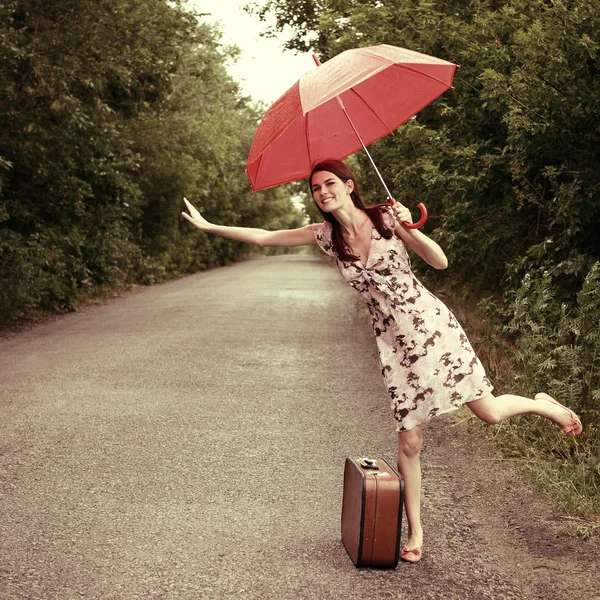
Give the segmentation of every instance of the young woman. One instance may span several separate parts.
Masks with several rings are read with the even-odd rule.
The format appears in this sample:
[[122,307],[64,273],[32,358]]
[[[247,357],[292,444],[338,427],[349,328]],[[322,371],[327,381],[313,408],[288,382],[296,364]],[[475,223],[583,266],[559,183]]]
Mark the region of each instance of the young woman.
[[434,416],[457,409],[464,404],[481,420],[494,425],[513,415],[530,413],[545,417],[558,424],[567,435],[578,435],[582,429],[580,420],[574,413],[546,394],[540,393],[533,399],[507,394],[496,397],[491,394],[493,388],[461,327],[449,309],[417,280],[411,270],[406,246],[434,268],[446,269],[448,261],[440,246],[420,231],[403,228],[402,223],[412,221],[410,210],[398,203],[366,207],[362,202],[355,177],[342,161],[324,161],[315,166],[309,179],[312,196],[326,222],[297,229],[276,231],[209,224],[185,198],[189,212],[182,215],[200,230],[261,246],[296,246],[316,243],[328,254],[336,258],[340,274],[365,300],[369,309],[376,338],[384,380],[391,398],[398,434],[397,464],[405,483],[405,507],[408,524],[408,540],[401,552],[401,559],[416,563],[422,558],[423,534],[420,517],[422,424]]

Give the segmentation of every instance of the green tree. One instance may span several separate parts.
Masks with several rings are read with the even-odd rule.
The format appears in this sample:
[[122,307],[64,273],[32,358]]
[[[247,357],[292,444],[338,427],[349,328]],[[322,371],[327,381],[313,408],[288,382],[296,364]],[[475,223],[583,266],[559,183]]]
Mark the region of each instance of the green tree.
[[0,7],[0,294],[0,322],[23,317],[36,310],[72,310],[80,297],[137,281],[151,282],[173,275],[232,261],[248,250],[239,243],[198,234],[179,218],[184,194],[205,206],[208,215],[232,223],[286,224],[298,221],[299,215],[282,191],[262,195],[264,212],[257,216],[243,169],[259,110],[245,97],[225,69],[228,62],[235,59],[236,49],[223,47],[219,32],[186,8],[184,1],[104,0],[9,0]]
[[[398,0],[383,3],[360,0],[271,0],[261,9],[253,8],[258,17],[274,16],[273,30],[294,29],[287,47],[300,51],[315,50],[324,60],[348,48],[386,43],[410,48],[461,64],[455,80],[456,92],[448,92],[391,136],[373,145],[372,151],[398,198],[412,206],[421,200],[428,204],[437,233],[453,262],[453,275],[477,283],[481,288],[498,289],[508,281],[514,290],[527,270],[543,266],[553,274],[565,300],[574,301],[574,293],[600,252],[594,225],[600,218],[598,158],[600,145],[595,108],[599,102],[598,51],[600,24],[599,0],[551,1],[470,2]],[[365,158],[359,154],[365,190],[375,197],[382,197],[376,180],[371,175]]]

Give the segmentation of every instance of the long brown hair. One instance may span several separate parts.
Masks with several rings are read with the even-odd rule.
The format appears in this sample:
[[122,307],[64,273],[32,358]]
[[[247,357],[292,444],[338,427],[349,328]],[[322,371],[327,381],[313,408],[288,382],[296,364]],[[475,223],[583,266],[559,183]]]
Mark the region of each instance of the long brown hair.
[[[309,186],[312,194],[312,178],[315,173],[323,171],[331,172],[344,182],[351,180],[355,186],[351,194],[351,198],[355,207],[365,212],[371,220],[375,228],[382,237],[390,240],[393,235],[393,228],[384,223],[383,217],[387,204],[383,204],[367,207],[362,200],[356,178],[348,166],[341,161],[332,159],[322,161],[313,166],[309,179]],[[332,241],[335,252],[341,261],[355,261],[360,259],[355,256],[343,237],[340,223],[335,218],[332,214],[324,212],[317,203],[317,207],[326,221],[332,225]]]

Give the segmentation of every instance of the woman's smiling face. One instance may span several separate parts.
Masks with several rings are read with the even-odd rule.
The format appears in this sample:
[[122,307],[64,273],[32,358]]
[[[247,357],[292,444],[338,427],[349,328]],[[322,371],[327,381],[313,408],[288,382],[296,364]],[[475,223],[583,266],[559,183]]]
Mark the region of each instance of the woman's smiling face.
[[330,212],[335,209],[339,208],[348,202],[352,202],[350,195],[353,188],[353,182],[349,180],[345,182],[333,173],[326,171],[318,171],[313,174],[311,181],[311,190],[313,199],[322,210],[326,212]]

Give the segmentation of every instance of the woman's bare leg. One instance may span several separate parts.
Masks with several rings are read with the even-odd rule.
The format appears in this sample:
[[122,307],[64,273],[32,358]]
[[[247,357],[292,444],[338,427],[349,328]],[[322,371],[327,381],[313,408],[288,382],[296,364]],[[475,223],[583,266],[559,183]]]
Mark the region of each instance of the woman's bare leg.
[[404,503],[408,524],[408,539],[405,546],[412,549],[421,546],[423,542],[423,535],[420,512],[421,490],[421,477],[420,454],[422,446],[422,425],[406,431],[398,432],[398,456],[397,461],[398,469],[404,480]]
[[495,397],[491,393],[480,399],[467,403],[467,405],[475,415],[485,422],[492,424],[498,423],[512,416],[524,414],[535,414],[547,418],[562,427],[568,426],[572,421],[572,414],[566,408],[547,400],[548,396],[540,393],[536,400],[516,395],[506,394]]

